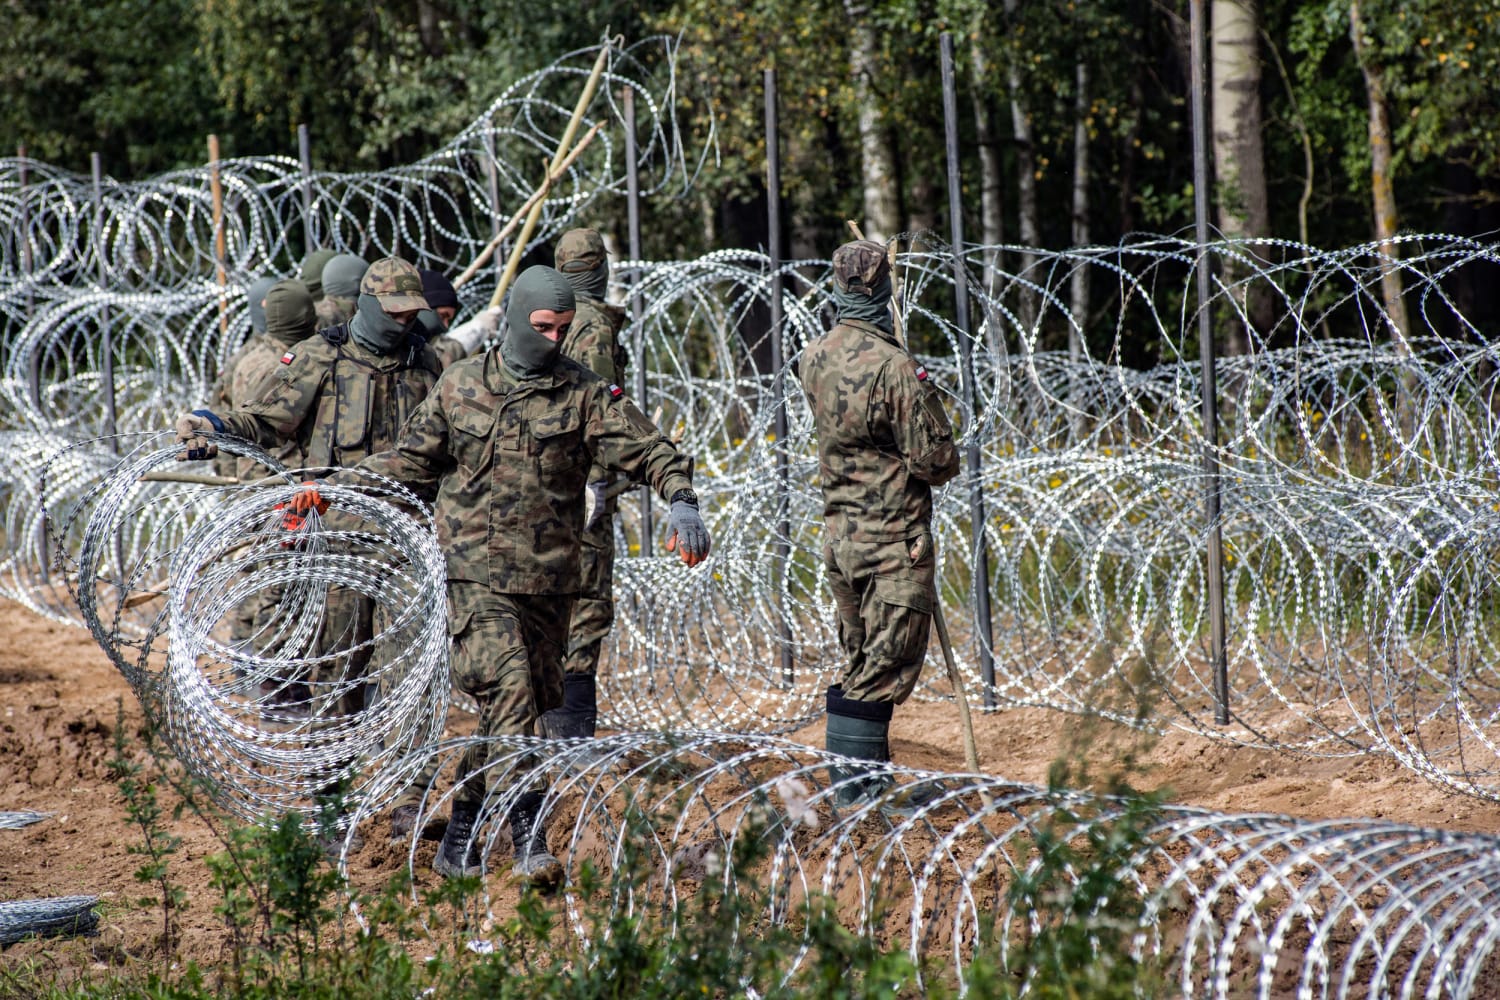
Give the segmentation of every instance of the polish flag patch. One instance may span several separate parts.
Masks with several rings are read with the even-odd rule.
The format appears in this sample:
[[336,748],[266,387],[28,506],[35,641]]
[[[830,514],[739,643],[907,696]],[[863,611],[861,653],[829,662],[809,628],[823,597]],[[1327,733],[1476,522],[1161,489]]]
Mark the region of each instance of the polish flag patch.
[[930,375],[924,365],[916,365],[915,374],[919,381],[927,381]]
[[288,351],[281,356],[280,361],[283,365],[290,364],[295,359],[296,355],[293,351]]
[[612,399],[620,399],[624,394],[623,388],[615,384],[609,384],[609,392]]

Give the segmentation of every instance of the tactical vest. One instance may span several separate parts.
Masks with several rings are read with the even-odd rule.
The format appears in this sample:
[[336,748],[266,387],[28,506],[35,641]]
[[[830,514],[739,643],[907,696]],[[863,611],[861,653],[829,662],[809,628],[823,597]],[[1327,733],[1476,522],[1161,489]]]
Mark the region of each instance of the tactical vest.
[[[367,455],[393,447],[400,429],[426,396],[441,370],[428,359],[423,338],[409,333],[404,351],[389,356],[399,360],[395,368],[381,368],[345,350],[351,336],[348,323],[322,329],[317,332],[336,351],[331,365],[332,397],[320,403],[319,432],[309,444],[308,463],[310,467],[352,466]],[[376,401],[385,401],[377,411]],[[418,373],[432,376],[423,380]]]

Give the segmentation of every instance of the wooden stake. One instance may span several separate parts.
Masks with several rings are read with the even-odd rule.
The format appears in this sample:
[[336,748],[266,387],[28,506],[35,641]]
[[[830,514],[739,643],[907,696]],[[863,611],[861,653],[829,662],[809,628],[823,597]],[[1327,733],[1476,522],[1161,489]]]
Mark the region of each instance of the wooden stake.
[[216,134],[210,134],[207,138],[214,233],[217,280],[221,291],[219,306],[220,336],[227,334],[228,326],[228,315],[226,253],[226,242],[223,219],[223,198],[219,163],[220,157],[219,141]]

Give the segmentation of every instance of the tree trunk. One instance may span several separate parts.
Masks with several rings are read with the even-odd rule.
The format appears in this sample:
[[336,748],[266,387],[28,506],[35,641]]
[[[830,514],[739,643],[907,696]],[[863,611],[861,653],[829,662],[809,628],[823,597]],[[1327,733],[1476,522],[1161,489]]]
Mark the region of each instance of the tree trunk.
[[988,249],[983,254],[983,285],[988,295],[994,295],[1002,261],[998,246],[1004,242],[1003,213],[1003,182],[1000,153],[991,103],[988,99],[989,62],[979,38],[979,27],[977,19],[970,32],[971,82],[971,100],[976,126],[976,134],[980,167],[981,240]]
[[[1072,198],[1071,241],[1074,248],[1085,246],[1090,240],[1088,188],[1090,178],[1088,120],[1090,107],[1088,71],[1086,63],[1080,57],[1075,66],[1075,83],[1074,164]],[[1074,362],[1080,361],[1083,349],[1083,334],[1088,312],[1089,288],[1089,270],[1087,264],[1075,263],[1071,276],[1070,306],[1073,322],[1069,329],[1069,355]]]
[[[1368,131],[1372,162],[1372,193],[1375,228],[1381,254],[1388,262],[1383,263],[1381,282],[1383,304],[1399,357],[1409,356],[1408,323],[1399,268],[1399,245],[1394,242],[1397,231],[1397,214],[1393,190],[1391,133],[1387,113],[1383,73],[1367,49],[1358,0],[1350,0],[1350,30],[1356,56],[1364,77],[1369,104]],[[1411,374],[1403,371],[1396,383],[1395,432],[1402,439],[1410,442],[1415,431],[1413,399],[1414,387]]]
[[[1269,236],[1269,211],[1262,130],[1260,37],[1258,11],[1255,0],[1212,0],[1210,41],[1212,137],[1216,183],[1215,197],[1219,230],[1228,241]],[[1239,355],[1247,351],[1251,334],[1268,332],[1274,322],[1272,297],[1262,281],[1240,284],[1248,277],[1245,264],[1227,256],[1223,261],[1225,285],[1244,290],[1240,303],[1252,330],[1231,326],[1226,352]]]
[[[1027,247],[1036,247],[1040,243],[1036,180],[1036,166],[1031,125],[1022,88],[1021,68],[1013,57],[1007,67],[1007,84],[1011,100],[1012,130],[1015,144],[1018,181],[1018,210],[1020,243]],[[1034,332],[1037,310],[1036,298],[1033,293],[1022,291],[1017,312],[1028,336]],[[1036,276],[1030,273],[1037,264],[1037,254],[1023,252],[1020,271],[1034,281]],[[1019,9],[1019,0],[1004,0],[1004,9],[1008,22],[1013,22]]]
[[859,0],[844,0],[844,8],[851,25],[850,60],[858,104],[857,126],[860,140],[864,217],[862,229],[868,239],[883,242],[900,232],[901,216],[896,163],[891,144],[881,121],[880,103],[876,98],[872,87],[876,65],[877,43],[875,32],[869,22],[869,6]]

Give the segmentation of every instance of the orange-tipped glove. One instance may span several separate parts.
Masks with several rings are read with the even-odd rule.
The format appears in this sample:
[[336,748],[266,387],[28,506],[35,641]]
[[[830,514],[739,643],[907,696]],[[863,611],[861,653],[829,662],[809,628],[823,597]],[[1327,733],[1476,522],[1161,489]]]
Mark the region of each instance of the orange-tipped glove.
[[[315,481],[304,481],[303,486],[289,501],[277,504],[273,509],[282,512],[281,527],[285,532],[299,532],[305,525],[308,513],[315,510],[319,516],[326,514],[330,503],[320,495],[317,487],[322,484]],[[281,544],[285,548],[293,547],[296,542],[286,541]]]
[[699,513],[696,495],[689,490],[678,490],[672,498],[669,514],[670,535],[665,546],[668,551],[677,551],[686,565],[693,567],[707,559],[711,548],[711,538]]

